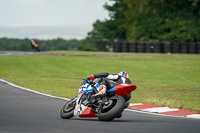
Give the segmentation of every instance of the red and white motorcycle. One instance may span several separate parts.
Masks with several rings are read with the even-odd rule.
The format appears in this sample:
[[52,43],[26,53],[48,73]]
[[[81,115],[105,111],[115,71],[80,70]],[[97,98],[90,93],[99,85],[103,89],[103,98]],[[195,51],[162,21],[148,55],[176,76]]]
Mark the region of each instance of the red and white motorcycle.
[[137,88],[135,85],[131,84],[121,84],[117,85],[106,91],[106,95],[98,97],[90,97],[94,94],[98,92],[97,89],[99,87],[99,83],[89,82],[86,80],[84,80],[80,88],[79,87],[79,92],[77,96],[66,103],[62,108],[60,114],[61,118],[66,119],[68,119],[74,116],[79,117],[98,117],[99,120],[104,121],[110,121],[116,118],[120,117],[120,115],[126,107],[126,103],[125,99],[128,94],[133,91]]

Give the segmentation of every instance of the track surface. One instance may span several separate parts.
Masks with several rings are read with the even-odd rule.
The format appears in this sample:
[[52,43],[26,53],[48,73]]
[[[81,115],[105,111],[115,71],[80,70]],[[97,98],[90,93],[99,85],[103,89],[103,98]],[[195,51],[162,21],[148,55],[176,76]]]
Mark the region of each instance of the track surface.
[[0,82],[0,133],[45,133],[83,133],[145,133],[200,133],[200,119],[194,119],[174,117],[161,116],[129,111],[124,111],[122,118],[114,120],[110,122],[102,122],[95,118],[79,119],[81,118],[74,118],[67,120],[61,119],[59,115],[60,110],[66,101],[59,99],[52,98],[45,96],[40,95],[30,92],[13,87],[5,83]]

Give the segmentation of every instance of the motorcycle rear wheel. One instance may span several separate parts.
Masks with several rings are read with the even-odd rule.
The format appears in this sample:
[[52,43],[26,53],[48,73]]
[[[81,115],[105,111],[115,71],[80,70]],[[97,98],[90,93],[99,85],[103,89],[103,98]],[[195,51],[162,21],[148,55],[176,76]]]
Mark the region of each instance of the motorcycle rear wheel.
[[123,97],[119,96],[112,96],[114,97],[110,97],[108,100],[108,104],[106,105],[104,105],[98,110],[97,115],[99,120],[104,121],[110,121],[117,117],[124,109],[125,107],[125,99]]
[[71,100],[67,102],[63,107],[60,112],[60,117],[64,119],[69,119],[74,116],[75,102],[76,101]]

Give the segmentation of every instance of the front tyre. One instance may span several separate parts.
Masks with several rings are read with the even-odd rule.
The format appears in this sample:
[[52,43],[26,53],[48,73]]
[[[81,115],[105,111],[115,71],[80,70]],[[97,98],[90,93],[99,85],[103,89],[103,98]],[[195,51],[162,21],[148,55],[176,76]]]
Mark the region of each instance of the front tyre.
[[107,105],[103,105],[99,110],[97,113],[98,119],[102,121],[110,121],[117,117],[124,109],[125,107],[125,99],[123,97],[119,96],[112,96],[114,97],[110,97],[108,100],[108,104]]
[[71,100],[67,102],[63,107],[60,112],[60,117],[64,119],[69,119],[74,116],[75,102],[77,101],[73,100]]

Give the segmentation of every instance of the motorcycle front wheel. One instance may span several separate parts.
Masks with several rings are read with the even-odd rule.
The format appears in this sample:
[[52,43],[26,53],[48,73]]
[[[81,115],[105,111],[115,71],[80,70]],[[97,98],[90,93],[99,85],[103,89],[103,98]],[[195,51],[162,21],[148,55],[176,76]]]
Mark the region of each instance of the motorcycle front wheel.
[[67,102],[62,108],[60,112],[60,117],[64,119],[69,119],[74,116],[75,102],[77,101],[71,100]]
[[108,99],[108,103],[103,105],[102,108],[101,106],[97,113],[98,119],[102,121],[110,121],[117,117],[124,109],[125,107],[125,99],[123,97],[119,96],[114,96],[112,97],[111,97]]

